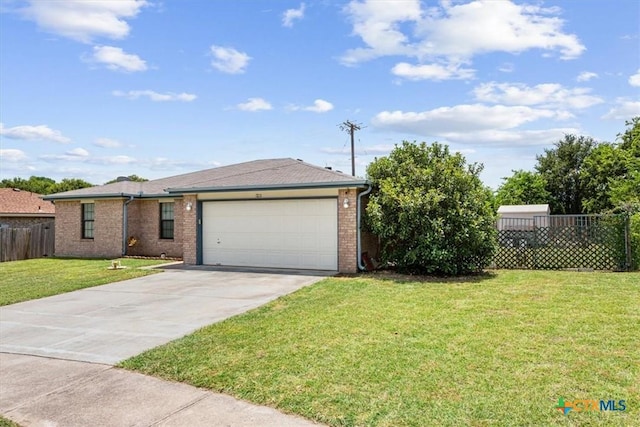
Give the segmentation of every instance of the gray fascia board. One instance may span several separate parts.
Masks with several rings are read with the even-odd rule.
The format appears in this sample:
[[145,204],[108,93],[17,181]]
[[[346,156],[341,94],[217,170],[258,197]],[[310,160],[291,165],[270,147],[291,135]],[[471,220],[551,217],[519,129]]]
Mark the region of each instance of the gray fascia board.
[[90,199],[94,199],[117,198],[121,198],[140,197],[140,194],[118,193],[108,193],[106,194],[95,194],[73,195],[60,195],[62,196],[51,195],[43,196],[42,199],[45,200],[67,200]]
[[182,188],[178,187],[165,189],[168,193],[173,194],[206,193],[217,192],[246,191],[252,191],[259,190],[263,191],[270,190],[284,190],[307,189],[334,188],[353,188],[351,187],[364,188],[369,182],[365,180],[359,180],[357,181],[325,182],[317,183],[289,184],[257,185],[218,187],[202,187]]
[[108,194],[102,194],[90,195],[90,194],[70,196],[57,196],[53,195],[49,196],[43,196],[42,199],[45,200],[67,200],[90,199],[120,198],[134,198],[139,199],[143,198],[148,199],[171,198],[179,197],[179,195],[166,193],[152,194],[137,193],[133,194],[127,193],[112,193]]
[[136,198],[154,199],[165,198],[172,198],[179,197],[179,194],[169,194],[165,192],[166,193],[154,193],[146,194],[144,193],[136,195]]

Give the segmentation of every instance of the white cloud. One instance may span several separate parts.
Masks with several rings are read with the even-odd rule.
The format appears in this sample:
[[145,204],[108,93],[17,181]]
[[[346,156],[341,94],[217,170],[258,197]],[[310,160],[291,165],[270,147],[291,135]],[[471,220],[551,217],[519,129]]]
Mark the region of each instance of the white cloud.
[[0,149],[0,160],[8,162],[18,162],[22,161],[27,160],[27,156],[22,150],[16,149]]
[[316,99],[313,105],[304,108],[305,111],[309,111],[318,113],[322,113],[327,112],[333,109],[334,108],[333,104],[329,102],[322,99]]
[[422,13],[419,0],[413,0],[403,1],[401,7],[389,7],[389,2],[373,1],[351,1],[344,9],[349,16],[353,24],[353,34],[360,37],[367,47],[348,50],[341,59],[344,64],[349,65],[387,55],[410,55],[415,54],[415,47],[409,46],[407,37],[399,28],[400,24],[407,22],[415,24],[421,17]]
[[551,108],[559,108],[582,109],[604,102],[603,99],[589,94],[592,89],[584,88],[576,88],[568,89],[559,84],[553,84],[549,83],[530,86],[518,83],[503,83],[489,82],[477,86],[473,91],[475,97],[478,101],[512,105],[520,105],[531,106],[536,105]]
[[583,71],[577,76],[576,80],[579,82],[585,82],[593,79],[599,77],[597,73],[593,72]]
[[62,135],[60,131],[52,129],[45,125],[35,125],[37,126],[27,125],[17,126],[9,128],[5,128],[1,122],[0,125],[0,134],[10,139],[27,140],[45,140],[65,144],[71,142],[71,139]]
[[341,59],[344,64],[349,65],[383,56],[402,55],[418,58],[421,62],[424,58],[438,58],[454,63],[465,62],[478,55],[491,52],[504,52],[516,54],[531,49],[538,49],[558,53],[562,59],[572,59],[581,55],[585,48],[574,34],[565,33],[562,29],[564,21],[558,17],[559,8],[545,8],[532,4],[517,4],[507,1],[478,0],[462,4],[449,1],[441,1],[439,6],[423,10],[419,0],[403,1],[401,7],[389,7],[389,3],[376,0],[352,0],[345,9],[353,24],[353,34],[361,38],[366,46],[347,51]]
[[282,25],[286,27],[292,27],[295,20],[301,20],[304,16],[305,8],[305,4],[301,3],[298,9],[290,9],[286,10],[283,14],[282,21]]
[[138,56],[134,54],[129,54],[125,52],[120,48],[111,46],[94,46],[92,60],[97,63],[105,65],[109,69],[118,71],[133,72],[138,72],[147,70],[146,62]]
[[442,9],[427,14],[426,19],[420,23],[419,33],[426,35],[420,45],[421,52],[456,57],[469,58],[475,55],[490,52],[500,52],[517,53],[532,49],[540,49],[560,52],[561,59],[572,59],[581,55],[585,48],[575,35],[562,32],[563,20],[558,17],[559,8],[545,8],[532,4],[517,4],[507,1],[478,0],[463,4],[441,2]]
[[249,98],[247,102],[238,104],[237,108],[243,111],[249,111],[254,112],[258,111],[271,110],[273,107],[269,102],[262,98]]
[[[561,120],[569,117],[566,112],[549,109],[536,109],[525,106],[506,106],[502,105],[488,106],[481,104],[473,104],[439,108],[422,112],[384,111],[375,116],[372,123],[375,127],[430,137],[438,136],[458,140],[462,134],[477,135],[482,132],[486,135],[495,134],[491,140],[499,139],[499,132],[516,128],[522,125],[542,119],[550,119]],[[475,140],[480,141],[479,137]]]
[[146,97],[152,101],[157,102],[177,101],[186,102],[191,102],[197,98],[196,94],[182,93],[176,93],[170,92],[164,93],[160,93],[150,90],[133,90],[128,92],[118,91],[113,91],[112,94],[118,97],[124,97],[133,100],[138,99],[142,97]]
[[61,161],[82,162],[86,162],[90,161],[89,152],[85,149],[79,147],[68,151],[63,154],[57,155],[41,155],[39,158],[46,161]]
[[321,99],[316,99],[313,104],[314,105],[308,106],[301,106],[293,105],[286,107],[290,110],[295,111],[301,110],[319,113],[324,113],[330,111],[334,108],[333,104],[325,100]]
[[472,145],[487,143],[494,145],[527,146],[548,145],[561,139],[567,134],[579,134],[581,130],[574,128],[549,128],[551,129],[533,130],[503,130],[493,129],[470,132],[461,132],[451,131],[437,135],[451,141],[463,144],[467,143]]
[[85,149],[80,147],[67,151],[66,154],[69,156],[84,158],[89,156],[89,152]]
[[632,86],[636,87],[640,87],[640,70],[639,68],[637,73],[630,76],[628,80],[629,84]]
[[101,0],[97,1],[75,0],[54,1],[28,0],[29,5],[22,10],[24,16],[36,22],[40,29],[82,42],[88,43],[96,37],[105,37],[113,39],[122,39],[129,34],[130,28],[126,20],[134,18],[148,2],[144,0],[119,0],[115,1]]
[[211,63],[212,67],[226,73],[233,74],[240,74],[245,72],[251,57],[246,54],[233,48],[213,45],[210,48],[213,59]]
[[129,156],[123,155],[118,155],[116,156],[110,156],[97,158],[92,160],[91,163],[110,165],[125,164],[137,163],[136,159]]
[[72,150],[68,151],[64,154],[56,155],[50,154],[38,156],[40,159],[49,162],[76,162],[97,165],[115,165],[137,163],[136,159],[126,155],[122,155],[99,157],[94,157],[90,156],[88,151],[81,149]]
[[94,141],[94,145],[105,148],[118,148],[122,146],[122,142],[113,139],[105,138],[99,138]]
[[454,64],[450,64],[444,65],[435,63],[426,65],[414,65],[404,62],[402,62],[395,65],[391,71],[394,75],[411,80],[431,80],[468,79],[474,78],[475,70],[467,68],[460,68],[460,65]]
[[604,119],[625,120],[630,119],[636,116],[640,116],[640,101],[632,101],[628,99],[624,98],[616,98],[616,105],[609,110],[606,114],[601,117]]

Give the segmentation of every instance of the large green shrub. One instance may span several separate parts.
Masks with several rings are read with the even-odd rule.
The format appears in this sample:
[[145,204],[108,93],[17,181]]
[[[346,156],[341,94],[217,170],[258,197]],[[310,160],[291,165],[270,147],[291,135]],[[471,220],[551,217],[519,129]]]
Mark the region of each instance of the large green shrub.
[[631,270],[640,270],[640,213],[636,213],[630,217],[630,228],[631,236],[630,236],[632,252],[632,261]]
[[405,142],[400,146],[396,146],[389,156],[377,159],[368,166],[367,173],[374,186],[366,211],[368,226],[381,238],[383,260],[403,271],[445,275],[456,275],[476,272],[490,264],[495,248],[496,234],[494,213],[491,204],[492,192],[483,185],[479,177],[483,166],[475,164],[467,165],[464,157],[460,153],[450,154],[448,147],[435,143],[431,145]]

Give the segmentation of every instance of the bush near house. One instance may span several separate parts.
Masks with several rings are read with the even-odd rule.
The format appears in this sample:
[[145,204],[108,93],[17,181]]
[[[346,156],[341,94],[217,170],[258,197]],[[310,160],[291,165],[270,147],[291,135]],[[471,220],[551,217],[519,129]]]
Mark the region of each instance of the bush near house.
[[396,266],[400,271],[444,275],[459,275],[478,271],[490,264],[495,249],[496,233],[491,191],[483,185],[479,177],[483,165],[475,164],[467,165],[464,157],[459,153],[451,154],[447,146],[436,143],[431,145],[405,142],[400,146],[396,146],[389,156],[377,159],[368,166],[367,173],[374,186],[366,211],[368,225],[381,239],[383,261]]
[[635,213],[637,214],[631,216],[630,225],[631,236],[632,260],[631,270],[640,270],[640,213]]

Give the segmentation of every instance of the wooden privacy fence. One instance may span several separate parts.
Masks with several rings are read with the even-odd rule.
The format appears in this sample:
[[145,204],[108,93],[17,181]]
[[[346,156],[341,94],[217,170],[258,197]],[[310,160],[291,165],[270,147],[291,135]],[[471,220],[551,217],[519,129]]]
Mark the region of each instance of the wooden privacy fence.
[[622,215],[552,215],[529,218],[500,218],[497,223],[498,235],[498,247],[493,264],[493,268],[552,269],[586,269],[623,271],[631,269],[632,250],[629,235],[629,217]]
[[24,228],[0,228],[0,262],[12,261],[52,256],[54,252],[55,223],[51,221]]

